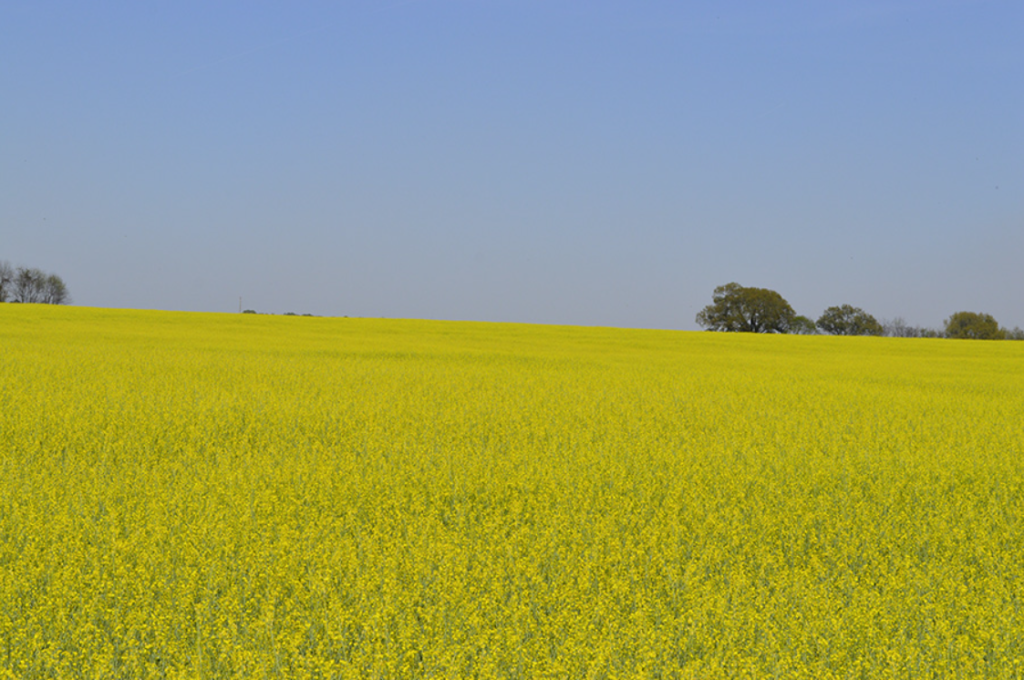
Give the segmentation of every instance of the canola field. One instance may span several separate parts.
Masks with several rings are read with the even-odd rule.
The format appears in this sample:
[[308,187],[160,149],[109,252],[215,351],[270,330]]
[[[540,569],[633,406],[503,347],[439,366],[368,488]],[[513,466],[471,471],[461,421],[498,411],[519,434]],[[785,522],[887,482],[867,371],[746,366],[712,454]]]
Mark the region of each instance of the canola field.
[[1019,678],[1024,676],[1024,343],[908,339],[772,336],[448,322],[172,313],[0,304],[0,678]]

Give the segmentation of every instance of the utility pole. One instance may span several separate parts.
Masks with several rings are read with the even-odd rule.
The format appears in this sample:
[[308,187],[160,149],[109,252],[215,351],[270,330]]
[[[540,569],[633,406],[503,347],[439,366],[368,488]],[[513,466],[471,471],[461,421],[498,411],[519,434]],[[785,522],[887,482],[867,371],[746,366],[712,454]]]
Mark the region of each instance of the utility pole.
[[242,298],[243,297],[239,296],[239,313],[243,312],[242,311]]

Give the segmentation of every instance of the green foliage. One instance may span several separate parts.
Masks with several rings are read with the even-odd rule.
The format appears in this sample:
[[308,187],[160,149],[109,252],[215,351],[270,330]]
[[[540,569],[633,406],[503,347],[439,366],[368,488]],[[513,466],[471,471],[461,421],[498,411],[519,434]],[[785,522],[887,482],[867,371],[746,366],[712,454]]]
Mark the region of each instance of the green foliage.
[[766,289],[742,286],[734,282],[717,287],[714,291],[713,302],[698,313],[696,320],[702,327],[714,331],[768,333],[787,333],[796,316],[795,311],[779,293]]
[[871,335],[875,336],[883,334],[883,327],[874,317],[863,310],[847,304],[839,306],[828,307],[817,322],[817,327],[824,332],[835,335]]
[[950,318],[945,321],[945,332],[947,337],[959,339],[1006,339],[1007,331],[999,327],[998,322],[989,314],[962,311],[953,314]]
[[798,315],[791,321],[789,331],[791,334],[812,335],[817,333],[817,328],[814,322],[809,318],[802,315]]

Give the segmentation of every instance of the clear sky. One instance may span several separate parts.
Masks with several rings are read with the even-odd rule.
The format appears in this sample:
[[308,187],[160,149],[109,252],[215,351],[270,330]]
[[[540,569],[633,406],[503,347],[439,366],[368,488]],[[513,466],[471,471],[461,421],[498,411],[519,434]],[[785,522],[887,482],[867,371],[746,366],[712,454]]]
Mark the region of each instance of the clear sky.
[[990,312],[1005,326],[1024,325],[1024,4],[1018,0],[851,0],[680,2],[580,0],[445,0],[353,2],[68,2],[4,0],[0,16],[0,260],[60,274],[79,305],[205,311],[256,311],[690,329],[716,286],[732,281],[779,291],[799,313],[816,319],[827,306],[851,303],[877,316],[937,328],[955,310]]

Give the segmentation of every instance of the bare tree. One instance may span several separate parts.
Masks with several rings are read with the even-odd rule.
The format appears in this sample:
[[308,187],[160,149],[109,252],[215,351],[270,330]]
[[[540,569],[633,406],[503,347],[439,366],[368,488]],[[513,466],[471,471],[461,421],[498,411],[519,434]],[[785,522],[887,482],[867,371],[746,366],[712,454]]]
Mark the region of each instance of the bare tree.
[[54,274],[46,276],[43,288],[43,302],[49,304],[67,304],[70,300],[70,296],[66,285],[60,277]]
[[15,272],[9,262],[5,261],[0,261],[0,303],[7,301],[10,296]]
[[896,317],[895,319],[889,320],[884,320],[882,324],[883,334],[889,337],[921,337],[921,329],[908,325],[902,317]]
[[60,276],[46,273],[36,268],[18,267],[13,269],[7,261],[0,261],[0,302],[60,304],[68,304],[70,300],[70,294],[67,286]]
[[21,303],[37,303],[42,302],[43,288],[45,281],[45,274],[40,270],[32,268],[19,267],[16,272],[13,283],[13,301]]

